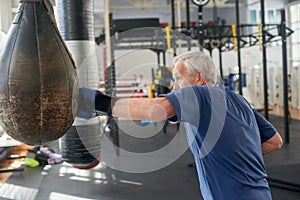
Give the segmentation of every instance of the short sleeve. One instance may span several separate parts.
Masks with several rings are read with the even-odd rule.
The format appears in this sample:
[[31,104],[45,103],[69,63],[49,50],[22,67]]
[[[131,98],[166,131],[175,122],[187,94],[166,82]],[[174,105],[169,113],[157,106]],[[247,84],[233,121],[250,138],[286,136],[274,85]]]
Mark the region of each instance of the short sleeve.
[[[177,122],[187,122],[191,124],[195,125],[199,124],[200,116],[200,107],[201,97],[200,97],[198,89],[194,86],[189,86],[182,88],[168,94],[163,95],[159,95],[166,97],[170,102],[174,109],[176,113],[176,118],[175,118]],[[171,121],[174,121],[174,117],[173,120]]]
[[173,122],[180,122],[181,120],[181,113],[180,104],[177,99],[176,96],[176,94],[175,96],[173,91],[172,93],[166,94],[162,94],[158,96],[161,97],[166,97],[169,101],[174,109],[176,113],[176,116],[173,117],[168,120],[171,120]]
[[261,143],[265,142],[274,136],[277,131],[273,125],[268,121],[259,113],[255,110],[253,109],[254,114],[257,122],[260,134],[261,139]]

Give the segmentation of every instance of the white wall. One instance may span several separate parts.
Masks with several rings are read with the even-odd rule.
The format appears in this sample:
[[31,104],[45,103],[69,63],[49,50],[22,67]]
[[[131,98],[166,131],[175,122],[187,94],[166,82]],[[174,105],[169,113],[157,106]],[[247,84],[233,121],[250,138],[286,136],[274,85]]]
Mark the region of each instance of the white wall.
[[2,30],[2,23],[1,10],[0,11],[0,49],[1,51],[3,41],[4,39],[5,34]]
[[140,75],[138,74],[143,74],[145,79],[147,80],[151,80],[151,68],[157,68],[157,57],[156,53],[150,50],[136,49],[138,50],[116,50],[115,52],[115,56],[116,76],[119,78],[125,79],[132,78],[133,74]]
[[6,36],[5,33],[4,34],[1,30],[0,35],[0,51],[1,51],[3,43],[4,43],[5,37]]
[[[130,18],[159,18],[161,23],[162,22],[167,22],[171,25],[171,8],[169,9],[139,9],[131,10],[129,9],[125,10],[121,10],[113,12],[113,18],[115,19]],[[235,8],[233,7],[229,7],[231,8],[218,8],[218,15],[222,18],[226,19],[227,23],[229,24],[236,23]],[[213,9],[211,8],[205,8],[204,6],[203,11],[203,18],[204,22],[213,20]],[[247,18],[245,17],[247,16],[246,7],[241,7],[239,11],[240,13],[240,22],[242,23],[246,23]],[[191,9],[190,12],[190,20],[193,21],[197,21],[198,19],[198,10],[196,9]],[[186,12],[185,8],[181,10],[181,21],[186,21]],[[177,22],[177,10],[175,10],[175,19]],[[134,11],[134,15],[132,14]]]
[[0,2],[0,6],[1,22],[1,30],[5,33],[7,33],[11,23],[12,19],[12,8],[11,1],[9,0],[4,0],[6,1],[1,0]]
[[[217,12],[219,17],[226,20],[227,24],[236,24],[236,12],[235,7],[229,7],[227,8],[218,8]],[[213,21],[213,9],[211,8],[205,8],[203,12],[203,17],[205,21],[209,21],[207,20]],[[240,19],[240,23],[247,23],[247,8],[245,7],[240,7],[239,10]],[[197,12],[193,12],[195,13],[192,13],[193,17],[193,19],[197,19]]]
[[0,1],[0,50],[1,50],[3,43],[12,21],[12,8],[11,1],[9,0],[2,1],[4,0]]
[[[259,108],[263,106],[264,101],[263,74],[262,57],[262,53],[256,45],[252,47],[246,48],[241,49],[241,57],[242,73],[246,73],[247,86],[244,91],[246,99],[255,106]],[[282,57],[282,51],[281,47],[267,47],[267,65],[268,79],[269,99],[269,103],[275,105],[283,105],[283,96]],[[234,67],[237,66],[237,53],[233,51],[223,52],[222,55],[223,69],[224,75],[234,72]],[[293,89],[289,95],[294,96],[294,100],[298,93],[298,87],[292,86]],[[218,52],[214,50],[213,57],[214,55],[216,61],[216,65],[219,60],[215,57],[218,57]],[[292,84],[298,82],[297,77],[293,76]],[[298,106],[298,100],[296,99],[293,104],[294,106]]]
[[[145,49],[134,49],[132,50],[115,50],[115,59],[116,75],[117,79],[131,79],[134,74],[138,75],[141,74],[143,75],[145,80],[151,81],[152,76],[151,69],[154,68],[155,72],[158,66],[158,60],[157,53],[151,50]],[[96,51],[97,54],[101,77],[103,77],[103,70],[104,66],[103,57],[103,52],[102,47],[99,46]],[[174,58],[172,51],[170,54],[166,52],[166,67],[172,67]],[[181,49],[177,49],[177,55],[187,51],[187,49],[183,48]],[[161,65],[163,65],[163,55],[161,52],[160,57]],[[199,49],[199,47],[195,47],[192,49]]]
[[296,108],[300,108],[300,86],[299,88],[300,82],[300,66],[296,67],[294,67],[292,68],[291,79],[291,84],[292,100],[292,106]]
[[[113,19],[136,18],[159,18],[161,22],[165,22],[171,25],[172,16],[171,11],[171,6],[168,8],[159,8],[151,9],[149,8],[141,9],[136,8],[120,10],[112,10],[113,15]],[[103,0],[97,0],[97,4],[95,4],[95,18],[96,36],[102,32],[101,26],[103,27],[104,22],[103,18],[104,12],[103,4]],[[235,7],[218,8],[217,9],[218,16],[227,21],[227,24],[231,24],[236,23]],[[203,7],[203,18],[204,22],[211,21],[213,20],[213,8],[209,7]],[[247,9],[245,6],[241,6],[239,10],[240,14],[240,23],[247,23]],[[198,21],[198,9],[191,6],[190,11],[190,21]],[[180,12],[182,22],[186,22],[186,12],[185,3],[183,2],[181,11]],[[175,9],[175,21],[177,27],[178,25],[178,12],[176,7]],[[122,4],[120,1],[118,4]],[[191,5],[193,4],[191,1]]]
[[[269,1],[265,1],[265,9],[281,9],[281,8],[283,9],[286,2],[287,4],[288,0],[267,0]],[[260,1],[256,0],[248,0],[248,8],[251,9],[256,9],[260,10],[261,4],[260,6]]]

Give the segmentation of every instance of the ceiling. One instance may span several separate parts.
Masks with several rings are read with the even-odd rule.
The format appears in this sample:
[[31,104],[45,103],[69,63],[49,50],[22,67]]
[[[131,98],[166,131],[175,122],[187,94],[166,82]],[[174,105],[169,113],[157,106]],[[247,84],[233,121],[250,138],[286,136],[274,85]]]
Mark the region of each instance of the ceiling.
[[[171,6],[171,0],[110,0],[109,3],[111,12],[128,9],[126,10],[141,9],[160,9],[164,8],[169,9]],[[204,6],[207,7],[212,7],[215,5],[218,7],[230,7],[235,6],[235,0],[209,0],[208,4]],[[98,12],[103,12],[104,10],[103,8],[104,0],[94,0],[95,7],[95,11]],[[186,1],[184,0],[174,0],[176,7],[177,3],[177,2],[181,2],[181,6],[185,8]],[[239,4],[243,4],[247,2],[247,0],[239,0]],[[197,6],[190,1],[190,6],[193,7],[197,7]]]
[[[116,18],[135,18],[143,16],[144,17],[162,17],[164,22],[167,18],[170,22],[171,16],[171,0],[109,0],[110,13],[111,11]],[[237,1],[239,2],[240,6],[255,4],[260,4],[260,0],[214,0],[209,0],[208,4],[203,8],[210,8],[215,6],[219,8],[235,7]],[[95,27],[98,33],[104,25],[104,8],[105,0],[94,0]],[[173,0],[175,5],[175,10],[176,14],[178,11],[177,7],[180,6],[183,11],[186,7],[186,0]],[[11,0],[14,14],[17,10],[19,0]],[[198,7],[190,0],[190,4],[191,12],[197,11]],[[49,0],[54,3],[59,0]],[[289,1],[287,0],[281,0],[284,1]],[[184,14],[185,11],[181,13]],[[275,1],[281,1],[277,0]]]
[[[109,6],[110,10],[113,14],[114,18],[125,18],[156,17],[160,17],[163,22],[167,21],[171,21],[171,0],[109,0]],[[105,0],[94,0],[95,20],[95,25],[98,32],[104,25],[104,20],[103,22],[104,14],[104,7]],[[219,8],[230,7],[235,7],[235,0],[209,0],[208,4],[203,8],[210,8],[215,6]],[[185,15],[186,0],[174,0],[175,10],[175,15],[177,15],[178,11],[177,7],[180,6],[182,11],[181,15]],[[192,0],[188,0],[190,1],[190,8],[191,13],[198,10],[198,6],[193,3]],[[241,6],[246,3],[250,0],[239,0],[240,7]]]

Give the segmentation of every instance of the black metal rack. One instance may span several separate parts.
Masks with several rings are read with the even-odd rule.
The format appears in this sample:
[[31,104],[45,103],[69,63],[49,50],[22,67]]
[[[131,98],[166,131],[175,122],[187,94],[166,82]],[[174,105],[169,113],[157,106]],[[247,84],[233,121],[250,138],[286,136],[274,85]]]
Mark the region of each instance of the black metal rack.
[[[189,48],[199,46],[199,37],[203,43],[203,47],[207,49],[211,52],[214,48],[218,48],[220,52],[220,69],[221,75],[223,78],[222,67],[222,52],[233,50],[235,47],[235,43],[237,40],[238,49],[257,45],[262,43],[264,49],[268,43],[269,44],[277,42],[282,45],[283,51],[283,68],[285,73],[287,68],[286,53],[286,39],[294,32],[290,28],[286,27],[284,15],[284,11],[282,11],[282,20],[280,24],[239,24],[235,26],[238,34],[234,35],[232,25],[223,25],[213,26],[203,25],[202,30],[204,30],[200,32],[198,27],[191,27],[188,17],[187,27],[175,27],[174,17],[172,15],[171,46],[172,46],[174,55],[176,55],[176,50],[179,46]],[[112,61],[111,66],[108,67],[107,76],[105,79],[105,89],[107,93],[113,96],[115,95],[114,93],[116,85],[115,80],[116,79],[115,75],[114,50],[137,49],[154,49],[166,52],[167,50],[166,30],[159,27],[147,27],[129,30],[119,29],[115,25],[111,13],[110,17],[111,31],[112,36],[111,41],[111,51]],[[287,144],[289,141],[289,137],[288,120],[285,118],[285,137]],[[114,136],[115,145],[119,146],[117,127],[113,127],[112,131],[115,131]],[[266,114],[268,118],[268,103],[265,102]],[[284,88],[286,88],[287,84],[284,80]],[[176,43],[179,41],[186,41],[183,43]],[[264,73],[264,79],[266,79],[266,73]],[[113,126],[117,126],[117,123],[113,123]],[[176,32],[179,28],[181,32]],[[265,99],[267,99],[267,94],[265,94]],[[202,37],[198,36],[203,33]],[[172,14],[173,12],[173,5],[172,7]],[[241,70],[239,72],[241,75]]]

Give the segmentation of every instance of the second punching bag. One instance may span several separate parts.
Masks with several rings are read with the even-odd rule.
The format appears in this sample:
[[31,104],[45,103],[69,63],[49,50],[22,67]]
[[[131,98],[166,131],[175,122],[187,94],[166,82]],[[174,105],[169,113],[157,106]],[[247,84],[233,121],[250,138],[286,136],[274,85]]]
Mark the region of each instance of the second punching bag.
[[1,125],[4,129],[12,138],[30,145],[37,145],[47,143],[56,140],[65,134],[69,130],[72,125],[74,117],[74,111],[76,111],[77,102],[72,100],[76,96],[72,91],[77,91],[76,84],[76,70],[73,60],[64,43],[57,28],[51,3],[47,0],[20,0],[20,4],[17,12],[9,31],[0,56],[0,121]]

